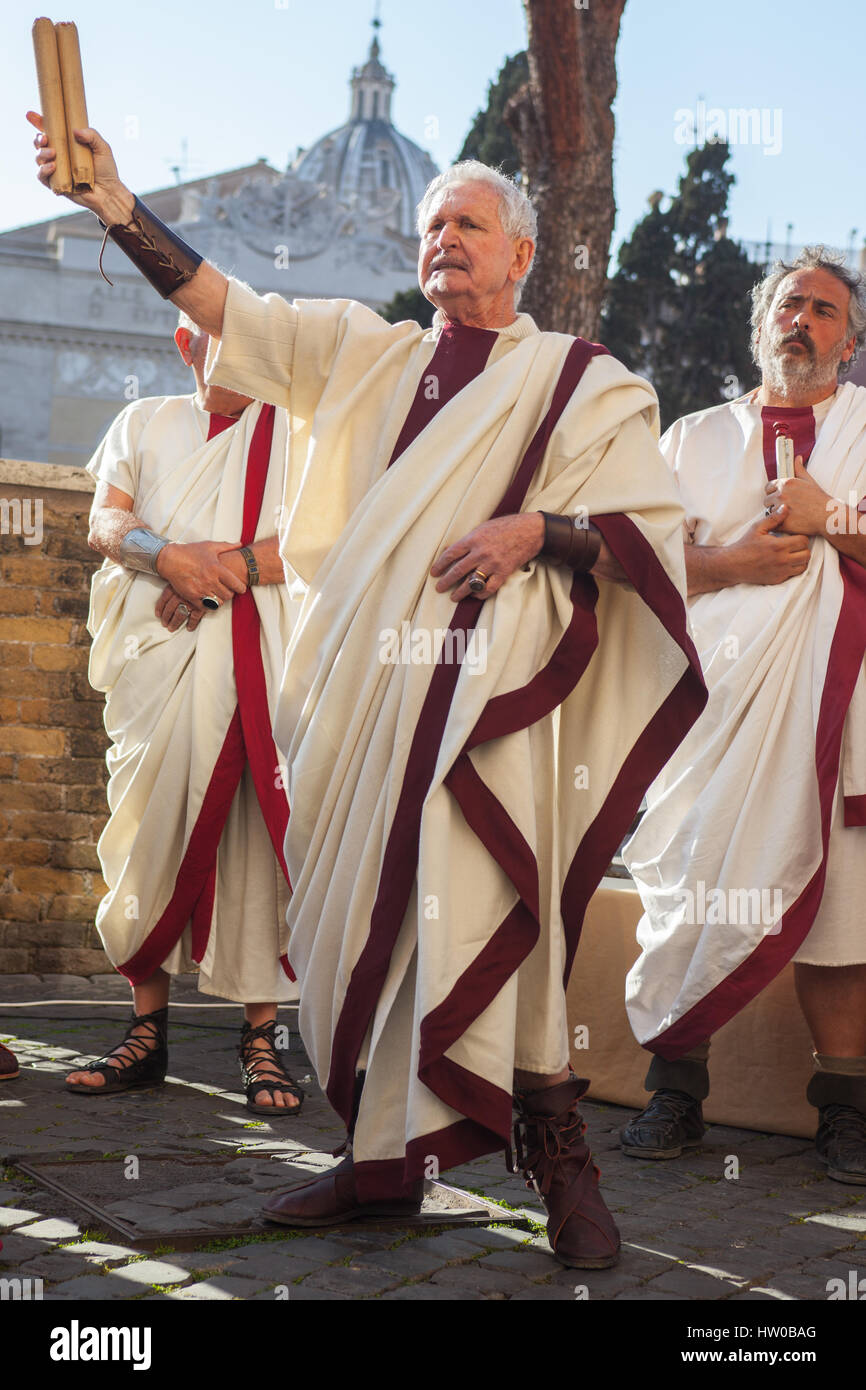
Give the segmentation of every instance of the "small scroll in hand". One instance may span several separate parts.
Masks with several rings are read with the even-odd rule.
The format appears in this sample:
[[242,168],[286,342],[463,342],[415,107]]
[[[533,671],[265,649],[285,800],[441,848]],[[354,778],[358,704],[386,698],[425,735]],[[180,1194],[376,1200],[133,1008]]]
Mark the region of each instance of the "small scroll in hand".
[[61,22],[56,25],[48,18],[38,18],[32,29],[42,116],[49,146],[56,152],[55,170],[50,179],[50,188],[56,193],[86,192],[92,189],[94,181],[93,158],[89,149],[75,140],[71,131],[88,126],[78,35],[75,23]]
[[67,134],[66,120],[56,35],[54,25],[50,19],[40,18],[35,21],[32,30],[42,115],[49,146],[55,150],[55,170],[50,179],[50,187],[54,193],[69,193],[73,191],[73,184]]
[[775,444],[777,479],[781,480],[794,478],[795,474],[794,465],[794,447],[793,440],[788,436],[780,433],[776,437]]
[[58,22],[55,27],[66,117],[68,147],[75,192],[84,192],[92,189],[94,182],[94,169],[92,152],[88,147],[78,142],[73,135],[74,130],[88,127],[88,120],[78,34],[76,25],[72,22]]

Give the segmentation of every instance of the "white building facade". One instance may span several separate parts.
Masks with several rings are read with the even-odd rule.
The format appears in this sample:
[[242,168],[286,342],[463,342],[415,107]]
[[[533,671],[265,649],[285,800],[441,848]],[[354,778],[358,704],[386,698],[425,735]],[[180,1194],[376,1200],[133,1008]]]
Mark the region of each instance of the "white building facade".
[[[390,114],[395,81],[381,63],[378,37],[374,37],[366,63],[352,72],[350,119],[300,154],[283,174],[263,160],[244,168],[142,195],[150,207],[204,256],[262,293],[275,292],[288,298],[347,297],[380,309],[398,292],[416,284],[417,238],[414,228],[415,209],[428,182],[438,171],[430,156],[395,128]],[[102,232],[91,213],[78,212],[0,234],[0,456],[79,466],[86,462],[106,427],[126,402],[139,396],[190,392],[192,380],[172,344],[177,310],[159,298],[110,241],[102,261],[113,288],[98,275],[97,264]]]

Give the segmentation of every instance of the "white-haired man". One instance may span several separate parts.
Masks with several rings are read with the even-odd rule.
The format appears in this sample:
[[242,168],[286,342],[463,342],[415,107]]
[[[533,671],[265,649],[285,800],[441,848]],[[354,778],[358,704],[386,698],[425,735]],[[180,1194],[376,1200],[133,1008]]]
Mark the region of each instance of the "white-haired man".
[[833,1179],[866,1184],[866,933],[860,913],[866,893],[866,519],[857,508],[866,491],[866,390],[838,382],[866,337],[866,297],[861,279],[820,248],[808,248],[792,265],[779,264],[753,291],[753,349],[762,385],[741,399],[680,419],[661,441],[686,506],[686,557],[692,626],[710,691],[709,705],[651,793],[649,811],[624,853],[647,910],[638,930],[642,953],[628,980],[629,1013],[638,1039],[656,1053],[645,1082],[654,1099],[622,1132],[623,1148],[631,1156],[665,1159],[701,1143],[709,1035],[759,992],[792,959],[797,993],[813,1040],[815,1068],[806,1095],[819,1112],[817,1150]]
[[282,849],[289,809],[270,730],[285,648],[291,631],[294,603],[286,588],[273,525],[282,498],[286,437],[285,413],[204,381],[208,337],[183,313],[174,338],[196,381],[195,395],[138,399],[120,412],[87,468],[97,480],[88,543],[106,558],[92,584],[90,680],[106,694],[110,817],[98,845],[107,892],[98,909],[97,924],[107,955],[131,983],[135,1012],[126,1036],[107,1056],[67,1076],[67,1089],[96,1098],[163,1081],[167,1063],[167,1009],[171,975],[197,968],[200,990],[244,1004],[245,1017],[239,1054],[249,1109],[271,1116],[297,1113],[303,1094],[280,1064],[273,1045],[277,1002],[298,997],[285,957],[285,910],[289,895]]
[[[309,588],[288,655],[276,726],[277,745],[287,747],[292,811],[285,847],[293,884],[289,955],[301,986],[301,1031],[326,1092],[352,1135],[351,1155],[330,1174],[269,1201],[267,1215],[290,1226],[321,1226],[369,1214],[417,1211],[423,1179],[508,1143],[516,1087],[518,1160],[547,1203],[549,1240],[558,1259],[576,1267],[605,1267],[616,1260],[620,1237],[600,1194],[577,1103],[587,1084],[571,1074],[564,991],[586,904],[646,787],[700,710],[705,694],[684,622],[681,523],[675,488],[655,444],[656,404],[650,388],[593,344],[539,330],[515,309],[515,292],[531,268],[536,230],[531,204],[507,180],[479,163],[462,164],[433,180],[419,209],[419,282],[438,312],[430,332],[411,322],[392,326],[357,302],[262,300],[178,243],[119,182],[107,145],[88,131],[98,170],[95,194],[84,198],[155,284],[221,339],[209,379],[289,408],[295,487],[280,542],[284,565]],[[52,170],[51,151],[40,144],[41,178]],[[597,585],[588,570],[630,580]]]

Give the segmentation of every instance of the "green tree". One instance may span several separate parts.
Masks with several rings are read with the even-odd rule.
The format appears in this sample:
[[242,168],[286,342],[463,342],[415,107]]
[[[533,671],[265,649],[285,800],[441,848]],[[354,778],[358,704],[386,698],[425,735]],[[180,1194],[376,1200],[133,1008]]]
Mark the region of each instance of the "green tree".
[[504,119],[505,108],[510,98],[528,82],[529,74],[527,54],[523,51],[507,59],[495,80],[491,81],[488,87],[486,107],[477,113],[459,154],[458,160],[476,159],[490,166],[501,168],[504,173],[511,177],[520,173],[520,158],[511,132]]
[[649,211],[619,250],[617,271],[610,280],[602,322],[602,341],[631,369],[650,378],[659,396],[663,428],[680,416],[736,397],[755,385],[758,377],[750,356],[749,291],[761,274],[761,267],[751,263],[742,247],[727,236],[726,202],[735,177],[725,168],[731,153],[726,143],[708,143],[687,155],[687,169],[667,210],[661,210],[662,195],[652,195]]
[[417,286],[404,291],[398,291],[380,312],[385,321],[394,324],[409,320],[415,320],[424,328],[429,328],[432,324],[435,308],[424,296]]

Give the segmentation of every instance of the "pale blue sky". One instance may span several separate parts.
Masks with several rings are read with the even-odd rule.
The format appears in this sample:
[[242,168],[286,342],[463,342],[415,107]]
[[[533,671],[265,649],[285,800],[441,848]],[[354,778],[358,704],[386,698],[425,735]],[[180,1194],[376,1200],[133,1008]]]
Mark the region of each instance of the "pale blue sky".
[[[627,0],[619,47],[615,180],[619,238],[643,212],[651,189],[674,190],[687,147],[676,141],[677,112],[703,99],[709,108],[765,108],[767,145],[782,144],[779,154],[765,156],[761,143],[736,146],[732,166],[738,180],[731,199],[731,234],[746,240],[764,239],[769,219],[775,240],[784,242],[789,221],[794,242],[818,240],[847,247],[854,227],[858,246],[866,233],[861,84],[866,38],[866,5],[856,2],[793,0]],[[152,0],[140,5],[110,0],[74,0],[51,18],[75,18],[80,30],[91,121],[113,142],[123,179],[139,193],[174,181],[171,168],[187,141],[190,177],[251,163],[260,155],[281,169],[295,152],[347,118],[349,70],[364,59],[369,43],[372,0]],[[521,0],[382,0],[382,57],[399,82],[393,107],[397,125],[443,164],[453,159],[501,61],[526,43]],[[6,159],[0,191],[0,230],[52,216],[60,206],[34,182],[31,146],[22,111],[37,102],[30,29],[37,10],[23,0],[3,0],[4,68],[1,99]],[[438,138],[429,138],[430,118],[438,122]]]

